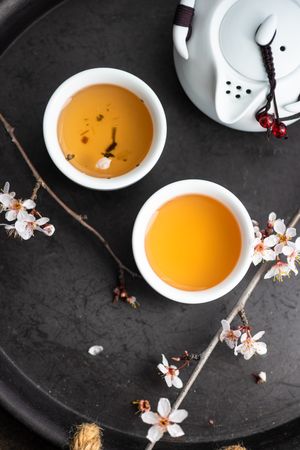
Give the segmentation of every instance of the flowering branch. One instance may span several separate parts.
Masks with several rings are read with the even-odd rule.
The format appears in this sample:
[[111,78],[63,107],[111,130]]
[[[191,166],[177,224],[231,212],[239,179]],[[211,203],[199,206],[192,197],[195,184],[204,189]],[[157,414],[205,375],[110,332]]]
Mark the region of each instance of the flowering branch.
[[42,187],[55,201],[63,210],[97,238],[109,253],[117,265],[119,276],[124,280],[125,271],[133,277],[139,277],[139,275],[127,267],[120,259],[112,249],[109,244],[99,231],[97,230],[87,222],[86,216],[80,215],[72,209],[55,193],[41,176],[31,161],[28,155],[16,136],[14,129],[2,114],[0,112],[0,120],[3,126],[32,173],[32,174],[36,181],[31,198],[32,200],[36,199],[38,190]]
[[[220,340],[220,335],[223,330],[219,329],[214,336],[206,348],[201,354],[201,357],[187,382],[181,391],[171,409],[170,415],[177,411],[180,406],[188,394],[194,383],[200,374],[206,363]],[[267,272],[269,268],[268,264],[265,264],[260,267],[252,278],[228,316],[226,321],[230,324],[238,314],[241,316],[242,320],[247,320],[244,313],[244,308],[252,293],[260,281]],[[295,227],[300,220],[300,208],[293,218],[289,226],[290,228]],[[152,450],[157,442],[155,441],[149,443],[144,450]]]

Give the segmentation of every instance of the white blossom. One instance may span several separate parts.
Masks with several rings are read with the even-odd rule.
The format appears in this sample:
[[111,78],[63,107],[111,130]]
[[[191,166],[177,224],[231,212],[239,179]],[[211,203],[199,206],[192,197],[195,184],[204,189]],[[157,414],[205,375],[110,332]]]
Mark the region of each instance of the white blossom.
[[273,279],[281,282],[285,276],[289,276],[290,274],[291,269],[288,264],[282,261],[277,261],[265,275],[264,279],[274,278]]
[[97,161],[96,166],[97,168],[102,170],[106,170],[110,167],[111,163],[111,159],[104,156]]
[[147,437],[150,441],[150,442],[154,443],[161,439],[164,433],[167,432],[173,437],[179,437],[185,434],[182,428],[177,424],[182,422],[188,416],[188,412],[184,409],[178,410],[180,409],[171,412],[171,404],[167,398],[161,398],[158,403],[157,414],[151,411],[141,414],[142,420],[146,423],[152,425],[148,431]]
[[274,230],[277,234],[276,236],[277,242],[274,248],[275,253],[277,254],[281,254],[284,247],[292,238],[296,236],[296,229],[291,227],[286,229],[286,225],[282,219],[276,219],[274,223]]
[[258,265],[260,263],[264,260],[267,261],[271,261],[276,259],[276,254],[273,249],[271,249],[278,241],[274,235],[272,235],[264,239],[262,239],[262,237],[261,233],[257,233],[257,237],[254,239],[253,246],[254,247],[252,259],[254,265]]
[[9,206],[13,198],[15,197],[16,193],[14,192],[9,192],[10,188],[10,183],[8,182],[6,182],[2,190],[2,193],[0,193],[0,203],[2,204],[2,208],[5,209]]
[[245,360],[248,360],[256,353],[260,355],[265,355],[267,352],[267,345],[263,342],[257,342],[265,333],[265,331],[261,331],[257,333],[252,337],[249,333],[243,333],[240,340],[241,344],[235,347],[235,348],[234,352],[237,356],[239,352],[243,355]]
[[170,366],[167,359],[163,353],[162,355],[162,363],[158,364],[158,368],[162,373],[168,387],[174,386],[175,387],[179,389],[183,386],[182,380],[178,377],[179,373],[179,369],[174,365]]
[[15,199],[15,192],[9,192],[10,188],[10,183],[6,182],[3,189],[3,193],[0,196],[0,202],[2,205],[2,210],[6,211],[5,216],[6,220],[11,221],[16,220],[18,215],[20,211],[32,210],[36,206],[35,202],[31,199],[23,200],[25,201]]
[[53,225],[50,224],[43,228],[43,224],[44,225],[49,222],[49,219],[45,217],[42,217],[38,219],[33,215],[28,213],[27,211],[21,211],[18,213],[18,217],[15,223],[14,227],[19,236],[23,239],[26,240],[30,239],[34,234],[35,230],[42,232],[50,237],[54,233],[55,229]]
[[221,322],[223,330],[222,331],[220,335],[220,340],[221,342],[225,341],[225,342],[232,350],[237,345],[238,339],[239,339],[241,335],[241,331],[239,330],[232,330],[228,321],[226,320],[222,320]]
[[286,246],[283,247],[282,252],[286,257],[287,255],[287,262],[289,267],[295,274],[296,275],[298,274],[298,270],[296,266],[296,263],[300,263],[300,238],[298,237],[295,242],[291,242],[289,241]]

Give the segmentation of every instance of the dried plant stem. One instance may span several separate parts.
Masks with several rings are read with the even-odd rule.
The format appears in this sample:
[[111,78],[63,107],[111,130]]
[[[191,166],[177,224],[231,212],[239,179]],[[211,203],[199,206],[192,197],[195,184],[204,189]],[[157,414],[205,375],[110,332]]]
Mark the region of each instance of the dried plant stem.
[[120,272],[126,272],[133,277],[138,277],[139,275],[127,267],[123,263],[115,253],[101,233],[94,228],[94,227],[87,223],[85,218],[70,208],[49,186],[41,176],[31,161],[25,150],[15,135],[14,129],[2,114],[0,112],[0,120],[8,134],[31,171],[36,181],[36,185],[33,191],[32,198],[36,198],[37,191],[41,187],[46,190],[51,197],[57,202],[64,211],[72,217],[95,236],[102,244],[117,264]]
[[[219,341],[219,337],[222,329],[219,329],[210,342],[205,350],[201,354],[201,358],[191,375],[189,379],[181,391],[172,407],[172,411],[177,410],[188,394],[191,388],[201,372],[207,361],[216,347]],[[264,275],[269,270],[269,265],[265,263],[261,265],[245,289],[235,305],[227,317],[227,320],[230,324],[236,316],[242,311],[244,310],[246,304],[255,288]],[[288,227],[294,227],[300,220],[300,208],[291,221]],[[156,443],[149,443],[144,450],[152,450]]]
[[37,198],[37,195],[38,191],[42,186],[40,181],[36,181],[36,183],[33,190],[31,197],[31,198],[34,202]]

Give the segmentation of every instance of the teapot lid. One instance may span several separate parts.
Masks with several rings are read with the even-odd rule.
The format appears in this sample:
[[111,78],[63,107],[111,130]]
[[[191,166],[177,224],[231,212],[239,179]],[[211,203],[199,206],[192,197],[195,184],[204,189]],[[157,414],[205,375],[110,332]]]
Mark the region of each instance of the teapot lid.
[[253,0],[239,0],[232,5],[224,16],[220,27],[219,38],[221,52],[226,60],[233,69],[250,79],[260,81],[266,80],[266,73],[262,64],[258,63],[261,58],[259,48],[255,40],[255,33],[257,29],[257,24],[263,23],[268,16],[273,15],[277,17],[277,31],[272,46],[276,70],[276,75],[277,79],[285,76],[293,72],[300,64],[299,52],[300,46],[300,4],[295,0]]

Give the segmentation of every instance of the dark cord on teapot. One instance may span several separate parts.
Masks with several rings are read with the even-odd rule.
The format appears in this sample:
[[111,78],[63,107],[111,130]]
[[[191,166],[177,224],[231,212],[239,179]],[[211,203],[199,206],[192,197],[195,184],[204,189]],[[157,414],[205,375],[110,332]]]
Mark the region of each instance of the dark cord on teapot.
[[192,24],[194,13],[194,8],[183,4],[178,4],[177,8],[176,9],[173,24],[176,25],[189,28],[188,34],[186,40],[188,41],[191,36],[192,30]]

